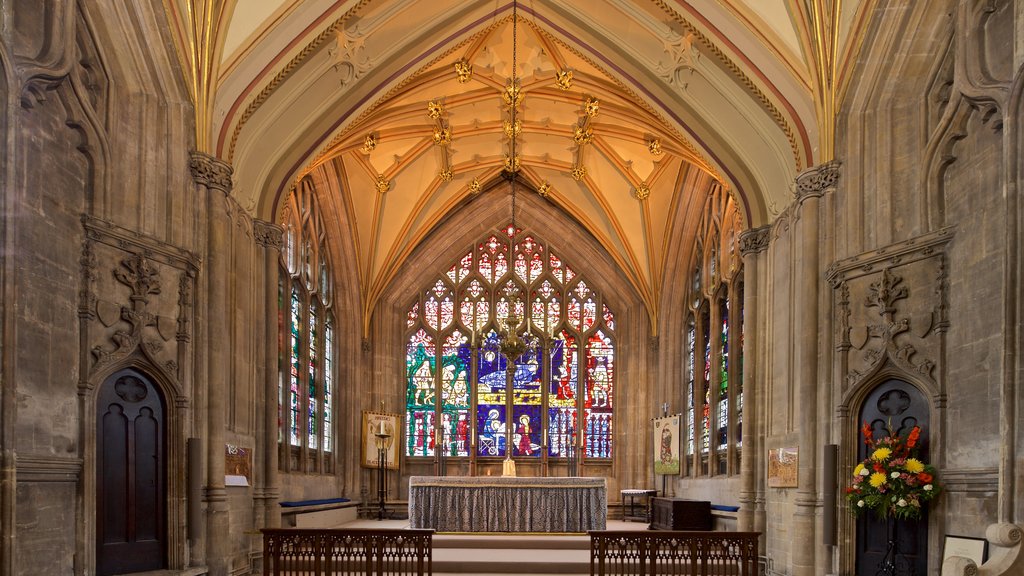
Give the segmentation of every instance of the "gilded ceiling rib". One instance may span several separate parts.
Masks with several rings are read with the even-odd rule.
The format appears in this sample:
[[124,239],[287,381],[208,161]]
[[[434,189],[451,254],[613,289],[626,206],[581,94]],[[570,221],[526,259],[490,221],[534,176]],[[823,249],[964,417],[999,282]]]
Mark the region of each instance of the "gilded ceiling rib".
[[164,8],[169,20],[176,23],[174,38],[179,60],[186,75],[185,82],[194,106],[197,151],[213,155],[212,129],[213,125],[213,111],[221,53],[227,28],[236,0],[164,0]]
[[[674,10],[670,8],[664,0],[654,0],[655,4],[688,32],[693,34],[700,44],[726,66],[728,70],[756,99],[783,132],[789,142],[793,156],[796,172],[802,171],[804,167],[804,158],[801,153],[801,147],[792,127],[785,116],[749,76],[744,73],[738,65],[734,62],[713,42],[701,31],[694,26]],[[805,153],[810,157],[810,150]],[[723,181],[719,176],[718,180]]]

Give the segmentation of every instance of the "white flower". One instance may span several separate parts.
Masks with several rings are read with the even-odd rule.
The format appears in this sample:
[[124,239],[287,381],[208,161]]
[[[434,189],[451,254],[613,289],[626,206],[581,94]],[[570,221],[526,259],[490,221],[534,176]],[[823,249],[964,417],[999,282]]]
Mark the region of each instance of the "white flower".
[[901,498],[901,499],[898,500],[897,505],[900,507],[905,507],[907,504],[906,500]]
[[859,474],[862,476],[869,476],[871,472],[870,471],[869,469],[865,467],[866,468],[862,468]]
[[857,506],[863,508],[865,504],[864,500],[859,500],[857,504]]
[[897,471],[893,471],[890,475],[891,478],[896,479],[894,478],[899,478],[900,474],[901,473]]
[[923,488],[923,490],[928,491],[932,491],[933,487],[931,484],[926,484]]

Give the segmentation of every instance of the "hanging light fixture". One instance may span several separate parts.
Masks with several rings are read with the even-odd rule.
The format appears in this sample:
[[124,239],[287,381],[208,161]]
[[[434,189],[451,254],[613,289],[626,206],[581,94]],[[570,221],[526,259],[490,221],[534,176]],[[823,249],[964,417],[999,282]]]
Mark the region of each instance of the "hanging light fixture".
[[[512,73],[502,97],[509,108],[509,120],[505,125],[505,132],[510,139],[510,152],[505,161],[506,177],[510,182],[511,192],[511,224],[507,234],[509,238],[509,261],[514,265],[515,240],[518,230],[516,223],[516,176],[520,166],[517,150],[517,137],[521,130],[521,125],[517,117],[517,108],[523,97],[517,73],[517,2],[514,0],[512,6],[512,32],[513,36],[512,59]],[[505,318],[498,321],[498,347],[503,356],[511,363],[536,346],[536,342],[530,331],[529,299],[522,301],[520,288],[510,281],[504,289],[508,299],[509,313]],[[521,304],[527,321],[521,334],[518,327],[523,319],[516,313]]]

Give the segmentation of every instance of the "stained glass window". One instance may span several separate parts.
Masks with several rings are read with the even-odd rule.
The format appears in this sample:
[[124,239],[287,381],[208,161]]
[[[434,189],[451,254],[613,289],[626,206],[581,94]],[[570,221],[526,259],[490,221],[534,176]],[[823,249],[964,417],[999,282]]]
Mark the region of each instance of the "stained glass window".
[[[446,456],[459,457],[541,459],[574,456],[596,459],[612,458],[614,443],[615,315],[597,287],[569,267],[553,247],[531,233],[506,226],[489,233],[453,264],[449,263],[417,296],[406,311],[407,345],[406,369],[408,374],[406,456],[433,456],[433,434],[438,436]],[[497,328],[513,316],[533,337],[534,345],[512,362],[500,353]],[[433,398],[434,389],[439,390],[440,399]]]
[[719,335],[720,345],[720,358],[718,364],[719,369],[718,398],[718,441],[720,450],[726,449],[728,441],[728,412],[729,378],[728,370],[729,358],[729,301],[723,298],[718,301],[721,321],[721,330]]
[[288,353],[287,389],[280,400],[288,409],[280,413],[282,436],[292,450],[281,460],[281,467],[287,470],[297,469],[307,472],[332,472],[333,461],[330,457],[334,447],[333,422],[336,378],[334,356],[336,346],[333,319],[331,270],[324,225],[317,208],[311,185],[304,183],[289,196],[284,219],[285,231],[281,262],[282,292],[288,295],[287,310],[288,322],[283,327]]
[[300,345],[302,328],[301,319],[301,300],[297,288],[293,288],[291,295],[290,337],[291,341],[290,368],[290,379],[289,402],[291,416],[289,421],[290,441],[292,445],[299,445],[300,400],[299,375],[301,365],[300,354]]
[[685,401],[687,408],[687,416],[686,420],[687,426],[687,454],[694,454],[694,418],[695,414],[694,407],[695,363],[696,326],[691,315],[688,322],[686,339],[687,343],[687,361],[686,365],[687,375],[687,379]]
[[324,333],[324,362],[325,368],[323,382],[323,444],[325,452],[331,452],[333,435],[332,430],[333,416],[332,412],[333,400],[333,366],[334,332],[332,324],[329,320],[325,322]]

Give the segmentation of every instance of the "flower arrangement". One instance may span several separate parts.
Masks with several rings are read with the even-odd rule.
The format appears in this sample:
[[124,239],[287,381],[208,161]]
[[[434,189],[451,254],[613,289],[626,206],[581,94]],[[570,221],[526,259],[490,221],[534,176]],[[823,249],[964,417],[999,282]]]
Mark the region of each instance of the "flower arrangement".
[[870,509],[883,519],[891,515],[898,519],[918,519],[924,505],[938,496],[941,489],[935,480],[936,473],[935,468],[917,459],[917,449],[921,428],[915,426],[904,439],[890,430],[887,436],[876,441],[869,425],[865,422],[861,431],[870,456],[854,467],[852,485],[846,487],[846,497],[855,515]]

